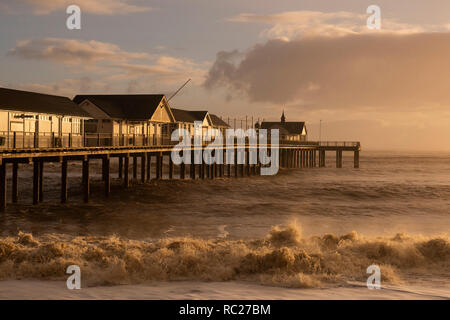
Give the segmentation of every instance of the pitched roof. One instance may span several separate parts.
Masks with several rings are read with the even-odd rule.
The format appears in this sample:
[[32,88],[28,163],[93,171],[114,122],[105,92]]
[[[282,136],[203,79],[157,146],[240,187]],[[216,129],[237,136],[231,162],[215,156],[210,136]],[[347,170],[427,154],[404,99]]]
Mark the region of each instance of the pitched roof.
[[261,129],[283,129],[287,131],[287,133],[292,134],[302,134],[304,127],[306,131],[305,122],[283,122],[285,123],[279,122],[262,122],[261,125]]
[[151,118],[165,96],[162,94],[148,94],[144,95],[77,95],[73,100],[78,104],[82,103],[84,100],[88,100],[106,113],[112,118],[118,119],[137,120],[147,120]]
[[210,114],[210,116],[213,126],[221,127],[225,127],[230,128],[230,127],[227,123],[217,116],[213,114]]
[[0,109],[6,110],[37,113],[84,117],[89,118],[90,116],[81,108],[75,103],[67,97],[57,96],[32,92],[4,88],[0,88]]
[[196,121],[203,121],[206,116],[207,116],[208,112],[209,111],[192,111],[179,109],[171,108],[172,112],[175,118],[175,121],[180,122],[186,122],[193,123]]
[[172,108],[173,109],[171,109],[174,116],[176,122],[192,122],[192,124],[195,120],[194,118],[189,111],[185,110]]

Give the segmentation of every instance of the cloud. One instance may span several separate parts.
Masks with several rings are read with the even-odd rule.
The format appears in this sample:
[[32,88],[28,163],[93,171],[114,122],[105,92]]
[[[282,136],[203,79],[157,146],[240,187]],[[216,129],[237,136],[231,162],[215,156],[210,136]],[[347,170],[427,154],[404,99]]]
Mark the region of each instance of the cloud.
[[129,3],[132,1],[120,0],[76,0],[78,1],[69,0],[14,0],[15,5],[17,2],[31,5],[34,13],[40,15],[45,14],[49,14],[55,11],[65,12],[65,9],[70,5],[75,4],[79,6],[83,13],[88,13],[98,15],[113,15],[147,12],[153,9],[150,7],[137,6]]
[[19,41],[14,48],[9,51],[8,55],[25,59],[40,60],[46,60],[70,65],[93,64],[100,62],[125,62],[134,59],[143,59],[151,57],[148,53],[128,52],[120,49],[120,47],[114,44],[96,41],[85,41],[69,39],[55,38],[45,38],[43,39],[38,39]]
[[[261,36],[266,39],[280,39],[291,40],[306,36],[341,36],[350,34],[365,33],[375,33],[367,28],[366,23],[368,15],[345,11],[335,12],[308,11],[291,11],[273,14],[259,14],[243,13],[226,20],[231,22],[244,23],[262,23],[271,26],[262,31]],[[425,31],[424,27],[398,22],[394,20],[382,17],[382,30],[377,30],[378,33],[401,33],[405,34],[423,32]],[[442,30],[446,28],[435,26],[427,26],[426,31]]]
[[[208,70],[207,68],[209,65],[205,63],[201,64],[196,63],[189,59],[185,58],[178,58],[162,55],[157,57],[149,64],[131,64],[127,63],[117,64],[112,66],[122,71],[109,77],[108,80],[120,81],[121,80],[129,80],[141,78],[150,79],[166,84],[173,84],[191,78],[195,84],[201,85],[206,77]],[[135,83],[133,87],[137,87]]]
[[428,110],[446,108],[450,105],[450,96],[447,91],[450,81],[450,33],[418,33],[405,35],[381,33],[371,34],[350,34],[337,37],[319,36],[287,41],[275,39],[254,46],[246,52],[230,51],[219,52],[215,62],[210,69],[204,85],[207,89],[226,88],[230,94],[243,94],[251,101],[260,103],[289,104],[309,109],[380,110]]
[[198,86],[203,83],[210,65],[206,62],[202,63],[197,63],[188,58],[168,56],[162,53],[158,54],[150,54],[143,52],[133,52],[125,51],[115,44],[96,41],[84,41],[71,39],[51,38],[38,39],[19,41],[14,48],[7,52],[9,56],[27,60],[49,61],[67,66],[73,73],[90,72],[96,72],[95,78],[102,77],[102,81],[113,82],[126,81],[131,84],[132,92],[141,87],[148,87],[148,82],[157,82],[163,85],[173,85],[191,78]]

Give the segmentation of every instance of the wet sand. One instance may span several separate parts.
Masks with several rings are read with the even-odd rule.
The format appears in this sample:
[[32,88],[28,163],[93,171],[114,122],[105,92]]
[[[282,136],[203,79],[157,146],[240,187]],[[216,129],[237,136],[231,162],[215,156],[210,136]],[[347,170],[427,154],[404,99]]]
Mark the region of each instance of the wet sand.
[[388,286],[379,290],[368,290],[363,283],[353,283],[346,287],[323,289],[295,289],[264,286],[242,282],[192,282],[188,281],[172,282],[159,282],[131,285],[83,288],[79,290],[68,290],[64,281],[27,281],[14,280],[0,282],[0,299],[86,299],[90,300],[107,299],[123,299],[130,300],[143,299],[148,300],[165,299],[177,299],[200,300],[204,299],[221,300],[231,300],[235,299],[244,300],[248,299],[257,300],[342,300],[350,300],[361,299],[368,300],[391,299],[450,299],[450,290],[422,287],[418,286],[408,287]]

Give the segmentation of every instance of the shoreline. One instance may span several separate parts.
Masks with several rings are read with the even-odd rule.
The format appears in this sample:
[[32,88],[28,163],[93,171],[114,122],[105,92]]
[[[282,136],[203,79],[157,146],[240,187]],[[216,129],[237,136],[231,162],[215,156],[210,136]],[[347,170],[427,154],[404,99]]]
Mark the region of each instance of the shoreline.
[[129,300],[133,299],[154,300],[200,300],[204,299],[215,300],[328,300],[394,300],[401,299],[416,300],[441,299],[446,300],[450,299],[450,291],[443,288],[439,289],[420,286],[386,286],[379,290],[368,290],[363,283],[349,283],[347,287],[299,289],[266,286],[252,283],[234,281],[228,282],[207,282],[187,281],[155,282],[131,285],[104,286],[83,288],[79,290],[67,290],[65,281],[12,280],[0,281],[0,299],[5,300],[81,300]]

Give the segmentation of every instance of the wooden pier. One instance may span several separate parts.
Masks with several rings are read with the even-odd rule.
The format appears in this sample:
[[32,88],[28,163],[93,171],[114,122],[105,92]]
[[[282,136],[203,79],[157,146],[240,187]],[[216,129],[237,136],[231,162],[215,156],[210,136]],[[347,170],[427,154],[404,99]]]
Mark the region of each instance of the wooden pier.
[[[118,178],[122,180],[123,188],[128,188],[130,184],[130,165],[133,179],[139,180],[144,183],[152,180],[151,167],[155,163],[154,174],[154,179],[159,180],[163,178],[163,170],[164,158],[168,166],[168,179],[174,179],[174,164],[170,156],[174,145],[167,146],[117,147],[48,148],[12,149],[0,150],[0,211],[5,211],[7,206],[7,167],[12,166],[11,203],[17,203],[19,199],[18,173],[21,165],[33,165],[32,186],[32,204],[38,204],[44,200],[43,188],[45,181],[45,163],[61,163],[60,201],[64,203],[68,201],[68,161],[77,161],[82,163],[82,177],[83,199],[85,203],[90,201],[90,161],[96,159],[102,159],[102,179],[104,186],[104,196],[109,197],[111,190],[111,174],[110,169],[111,159],[115,159],[118,163]],[[327,151],[336,153],[336,168],[342,168],[343,158],[343,152],[354,152],[354,168],[359,168],[359,155],[361,147],[359,142],[304,142],[282,141],[279,146],[279,168],[306,168],[325,167]],[[179,179],[186,179],[187,175],[192,179],[214,179],[218,177],[239,177],[259,175],[262,165],[259,159],[251,159],[251,149],[259,147],[246,145],[234,145],[234,164],[226,164],[226,152],[230,151],[224,145],[224,164],[206,164],[202,158],[200,164],[186,164],[182,163],[179,167]],[[244,152],[245,160],[243,164],[237,164],[237,152]],[[192,158],[194,158],[196,149],[192,148]],[[207,146],[202,146],[202,151]]]

